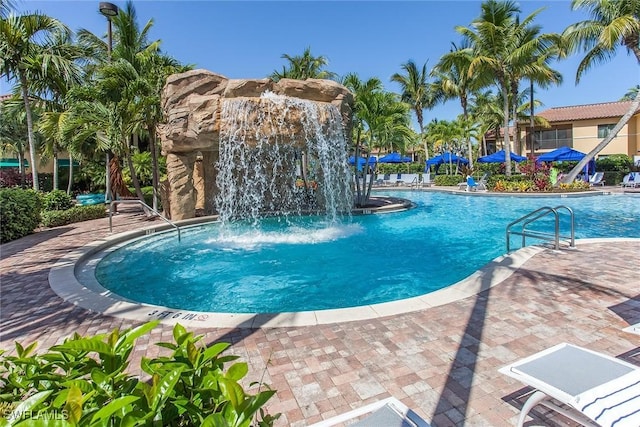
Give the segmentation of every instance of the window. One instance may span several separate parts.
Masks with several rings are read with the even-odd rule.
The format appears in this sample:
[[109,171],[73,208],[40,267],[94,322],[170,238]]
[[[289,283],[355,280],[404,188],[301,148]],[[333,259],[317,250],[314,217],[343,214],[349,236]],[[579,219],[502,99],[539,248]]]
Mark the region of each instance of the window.
[[615,124],[604,124],[602,125],[598,125],[598,138],[606,138],[613,129],[615,126]]
[[[571,125],[561,125],[552,128],[539,130],[539,129],[534,131],[535,143],[535,149],[548,150],[553,150],[563,146],[573,147],[572,129]],[[530,143],[528,140],[528,149],[530,149]]]

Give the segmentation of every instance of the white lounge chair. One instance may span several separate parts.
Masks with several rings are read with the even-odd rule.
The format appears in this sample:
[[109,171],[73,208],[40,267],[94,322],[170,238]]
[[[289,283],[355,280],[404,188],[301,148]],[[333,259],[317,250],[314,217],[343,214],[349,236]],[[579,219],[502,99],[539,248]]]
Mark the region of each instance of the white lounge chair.
[[[577,422],[587,426],[616,427],[640,427],[640,368],[610,356],[566,343],[562,343],[502,368],[498,371],[536,389],[522,407],[518,427],[523,426],[526,416],[533,407],[540,404],[560,413]],[[566,406],[560,406],[556,401]]]
[[605,181],[603,180],[604,176],[604,172],[597,172],[590,176],[589,178],[589,182],[590,186],[600,185],[603,186],[605,185]]
[[433,184],[433,180],[432,182],[430,171],[428,171],[424,173],[423,172],[420,184],[422,186],[432,186]]
[[351,427],[430,427],[430,425],[400,401],[392,397],[347,412],[309,426],[310,427],[329,427],[344,423],[368,415],[356,422],[348,424]]
[[631,173],[627,174],[623,177],[623,181],[620,185],[624,188],[625,187],[630,187],[634,188],[635,187],[640,186],[640,173],[638,172],[629,172]]

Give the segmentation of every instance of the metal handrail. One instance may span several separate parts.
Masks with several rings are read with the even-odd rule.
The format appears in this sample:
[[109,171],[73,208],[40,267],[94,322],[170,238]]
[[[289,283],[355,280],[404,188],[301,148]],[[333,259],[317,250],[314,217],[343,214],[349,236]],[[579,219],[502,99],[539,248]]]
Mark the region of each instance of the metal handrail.
[[[535,210],[509,223],[506,228],[506,241],[507,253],[510,253],[510,238],[511,234],[518,234],[522,236],[522,246],[526,246],[526,237],[532,237],[555,242],[554,243],[555,250],[559,250],[560,233],[559,226],[559,209],[566,209],[570,215],[570,247],[575,248],[575,223],[573,210],[566,206],[558,206],[554,208],[546,206]],[[554,228],[553,239],[548,238],[549,234],[544,232],[525,230],[528,225],[550,214],[554,214]],[[521,231],[517,232],[512,231],[511,228],[520,223],[522,224]]]
[[136,203],[141,205],[157,215],[160,218],[171,226],[176,229],[178,236],[178,241],[181,242],[181,232],[179,226],[163,216],[156,210],[151,207],[141,200],[137,199],[124,199],[122,200],[115,200],[110,202],[109,209],[109,222],[110,232],[112,232],[112,225],[113,207],[118,204],[125,203]]

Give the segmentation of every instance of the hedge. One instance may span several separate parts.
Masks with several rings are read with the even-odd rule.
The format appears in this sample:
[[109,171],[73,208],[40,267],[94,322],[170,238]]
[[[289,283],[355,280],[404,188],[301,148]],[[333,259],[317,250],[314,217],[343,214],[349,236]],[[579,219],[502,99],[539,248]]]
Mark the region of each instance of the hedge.
[[17,239],[32,233],[39,226],[42,205],[38,193],[33,190],[27,190],[16,188],[9,188],[5,189],[0,189],[0,242],[6,242]]
[[79,206],[73,207],[67,210],[59,211],[54,210],[42,212],[42,225],[46,227],[54,227],[68,224],[78,222],[102,218],[106,217],[106,209],[104,204],[99,205]]

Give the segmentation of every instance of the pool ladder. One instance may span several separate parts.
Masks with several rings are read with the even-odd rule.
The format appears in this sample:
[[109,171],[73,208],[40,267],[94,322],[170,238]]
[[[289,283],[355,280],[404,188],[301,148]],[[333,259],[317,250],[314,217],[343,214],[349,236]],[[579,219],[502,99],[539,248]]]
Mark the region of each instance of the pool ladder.
[[[560,244],[560,239],[569,239],[569,248],[575,248],[575,228],[574,213],[572,209],[566,206],[562,206],[552,207],[546,206],[535,210],[512,222],[506,228],[506,245],[507,253],[510,253],[510,235],[522,235],[522,247],[526,246],[526,237],[536,238],[554,243],[554,249],[559,250]],[[547,216],[548,215],[554,215],[554,232],[550,233],[534,230],[528,230],[527,226],[537,220]],[[566,210],[570,216],[570,236],[561,236],[559,220],[560,217],[559,210]],[[511,230],[515,225],[521,225],[521,230]]]
[[123,199],[121,200],[115,200],[110,202],[109,209],[109,222],[110,232],[112,232],[112,225],[113,207],[118,204],[127,203],[133,203],[138,204],[142,206],[152,212],[158,217],[167,223],[174,228],[177,232],[179,243],[181,240],[181,232],[179,227],[174,223],[160,214],[158,211],[149,206],[144,202],[138,199]]

